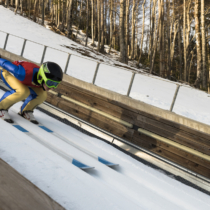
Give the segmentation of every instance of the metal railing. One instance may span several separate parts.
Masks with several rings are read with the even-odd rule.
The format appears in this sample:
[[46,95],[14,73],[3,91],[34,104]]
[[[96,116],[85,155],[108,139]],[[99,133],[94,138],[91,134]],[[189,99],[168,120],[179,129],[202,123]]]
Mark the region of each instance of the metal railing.
[[[7,45],[9,36],[11,35],[11,36],[19,38],[24,40],[23,43],[20,55],[21,56],[23,57],[24,52],[27,41],[40,45],[44,47],[42,54],[41,61],[40,59],[40,64],[42,64],[44,60],[46,54],[47,48],[54,49],[54,50],[68,54],[65,67],[64,70],[64,72],[66,75],[69,64],[71,56],[73,55],[80,58],[87,60],[94,61],[92,62],[97,62],[94,75],[92,80],[92,84],[95,85],[95,83],[98,73],[101,63],[107,66],[111,66],[117,69],[121,69],[127,71],[133,72],[131,78],[127,92],[126,96],[129,97],[130,97],[130,93],[134,82],[135,76],[137,74],[142,74],[142,72],[137,72],[137,70],[136,69],[130,70],[114,66],[115,65],[111,65],[104,62],[98,62],[94,60],[86,58],[70,53],[51,47],[49,47],[39,43],[26,39],[23,38],[0,30],[0,32],[5,33],[6,35],[5,41],[3,47],[4,50],[6,50]],[[171,81],[167,81],[161,78],[157,78],[148,74],[149,73],[145,73],[146,76],[153,77],[153,78],[161,80],[165,82],[172,83],[177,85],[177,88],[174,94],[173,100],[170,107],[169,111],[173,112],[173,108],[178,94],[178,92],[181,86],[185,86],[188,87],[185,85],[181,85],[178,83]]]

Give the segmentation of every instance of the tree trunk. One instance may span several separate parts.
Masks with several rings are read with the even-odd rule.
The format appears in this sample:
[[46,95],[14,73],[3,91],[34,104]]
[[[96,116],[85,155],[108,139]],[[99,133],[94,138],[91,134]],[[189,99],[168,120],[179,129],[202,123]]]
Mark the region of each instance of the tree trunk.
[[[129,41],[129,12],[130,0],[126,0],[126,34],[125,32],[126,40],[126,49],[128,47]],[[128,55],[129,57],[129,53],[128,51]]]
[[105,21],[109,19],[107,18],[108,8],[108,3],[107,2],[109,1],[105,0],[105,15],[104,28],[105,38],[104,36],[105,41],[105,45],[107,45],[107,40],[108,36],[107,38],[107,31],[108,33],[107,28],[107,21]]
[[187,79],[187,63],[186,48],[187,48],[186,45],[186,0],[184,0],[183,5],[183,39],[184,55],[184,81],[188,80]]
[[140,53],[139,58],[137,64],[138,68],[139,66],[139,65],[141,58],[143,44],[144,36],[144,32],[145,18],[145,8],[144,7],[146,0],[144,0],[143,4],[142,5],[143,13],[142,28],[142,33],[140,47]]
[[132,27],[131,42],[131,59],[135,58],[134,57],[134,52],[135,38],[135,18],[136,18],[135,14],[136,4],[136,0],[133,0],[132,15]]
[[174,32],[173,43],[171,49],[171,63],[173,63],[174,55],[175,46],[176,38],[178,30],[178,23],[177,21],[174,25]]
[[94,5],[95,0],[91,0],[92,7],[91,10],[92,8],[91,19],[91,29],[92,41],[92,45],[94,45],[94,37],[95,39],[94,32],[94,13],[95,3]]
[[167,40],[168,44],[167,57],[167,63],[168,61],[167,68],[167,77],[170,78],[171,74],[171,52],[170,54],[171,50],[171,35],[170,20],[170,0],[167,0],[167,25],[168,23],[167,28]]
[[33,21],[36,22],[36,20],[38,9],[38,0],[35,0],[34,6],[34,10]]
[[65,18],[66,12],[66,0],[63,0],[62,3],[62,22],[59,29],[60,29],[60,31],[64,32],[65,23],[66,17]]
[[187,11],[187,25],[186,36],[185,40],[186,38],[186,74],[190,74],[188,72],[188,67],[190,63],[190,32],[191,26],[190,15],[191,1],[193,0],[189,0],[188,2]]
[[180,21],[181,17],[179,15],[179,28],[178,37],[178,41],[179,55],[179,72],[180,78],[178,79],[182,80],[182,56],[181,41],[181,22],[180,24],[181,20]]
[[9,0],[5,0],[5,7],[8,8],[9,6]]
[[208,67],[209,69],[208,72],[209,70],[208,75],[208,92],[210,95],[210,47],[208,42],[207,46],[208,52]]
[[194,54],[194,50],[192,50],[191,55],[191,57],[192,55],[190,64],[189,68],[188,79],[189,84],[190,82],[191,68],[193,64]]
[[[160,17],[158,20],[158,24],[157,29],[156,31],[156,26],[154,32],[155,30],[156,34],[153,48],[153,53],[151,62],[150,73],[152,73],[154,69],[154,65],[156,53],[158,39],[159,33]],[[160,0],[158,0],[158,8],[160,8]],[[156,25],[156,19],[155,21],[155,25]]]
[[126,12],[126,0],[120,0],[120,20],[119,24],[120,32],[120,62],[128,64],[126,63],[128,63],[127,54],[127,49],[126,51],[127,46],[125,46],[125,28]]
[[162,0],[160,1],[159,14],[160,21],[159,32],[159,45],[160,51],[159,49],[160,55],[160,67],[159,65],[160,71],[160,76],[162,77],[164,76],[163,73],[163,48],[162,48],[164,40],[163,39],[163,20],[164,22],[163,17],[163,8],[164,0]]
[[73,0],[70,0],[69,5],[68,11],[68,15],[67,30],[67,37],[70,38],[71,38],[72,32],[71,28],[72,22],[72,4]]
[[42,5],[42,25],[44,25],[44,21],[45,9],[45,4],[44,6],[45,1],[43,0]]
[[206,69],[206,40],[205,33],[206,35],[205,30],[205,13],[204,4],[204,0],[201,0],[201,25],[202,41],[202,56],[203,72],[203,76],[202,74],[203,78],[202,77],[203,84],[203,88],[205,89],[207,88],[207,84]]
[[28,13],[28,18],[31,19],[31,16],[30,18],[31,14],[31,0],[29,0]]
[[200,31],[199,14],[199,0],[195,0],[195,29],[196,37],[197,53],[197,77],[194,85],[195,85],[198,89],[201,82],[202,78],[201,71],[201,40]]
[[97,10],[98,16],[97,14],[98,18],[98,43],[97,50],[100,51],[100,47],[101,37],[101,13],[100,15],[101,11],[101,0],[97,0]]
[[89,18],[89,0],[87,0],[86,3],[87,4],[86,7],[86,20],[87,18],[86,27],[86,41],[85,46],[87,46],[88,40],[88,32]]
[[116,19],[117,7],[117,3],[115,0],[113,7],[114,11],[114,15],[112,16],[114,16],[113,25],[113,32],[112,43],[115,50],[116,48],[116,34],[115,36],[116,30]]
[[60,12],[61,8],[60,3],[61,0],[58,0],[57,5],[57,17],[58,15],[57,22],[57,26],[59,29],[60,23]]
[[104,0],[101,0],[101,48],[100,50],[103,54],[104,50]]
[[149,42],[148,57],[148,60],[150,60],[151,48],[152,33],[152,10],[151,3],[152,5],[152,0],[150,0],[150,20],[149,31],[150,35]]
[[162,27],[162,52],[163,56],[162,57],[163,61],[162,62],[162,66],[163,76],[166,77],[167,75],[165,69],[165,27],[166,29],[165,24],[165,15],[167,8],[165,2],[164,4],[164,0],[163,0],[162,11],[163,16],[162,19],[163,20]]
[[94,0],[91,0],[92,7],[91,10],[92,8],[91,19],[91,30],[92,40],[92,44],[94,47]]
[[14,11],[15,15],[16,15],[19,4],[19,0],[15,0],[16,7]]
[[[113,0],[110,0],[110,42],[112,38],[113,32]],[[110,43],[110,45],[112,45],[111,41]]]
[[20,14],[22,17],[23,13],[23,0],[20,0]]
[[[154,46],[153,46],[155,34],[156,18],[156,6],[157,0],[153,0],[153,8],[152,17],[151,36],[150,51],[150,68],[151,70],[152,62],[153,52]],[[153,72],[153,69],[152,70]]]

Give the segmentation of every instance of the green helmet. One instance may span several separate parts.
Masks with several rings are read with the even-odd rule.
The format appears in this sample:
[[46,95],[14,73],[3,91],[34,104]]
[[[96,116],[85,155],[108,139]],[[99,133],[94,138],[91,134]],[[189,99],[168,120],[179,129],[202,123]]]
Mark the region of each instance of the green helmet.
[[42,85],[44,81],[47,87],[52,88],[56,88],[61,81],[62,81],[63,77],[63,73],[61,67],[57,64],[53,62],[46,62],[42,64],[38,72],[37,76],[37,80],[40,85]]

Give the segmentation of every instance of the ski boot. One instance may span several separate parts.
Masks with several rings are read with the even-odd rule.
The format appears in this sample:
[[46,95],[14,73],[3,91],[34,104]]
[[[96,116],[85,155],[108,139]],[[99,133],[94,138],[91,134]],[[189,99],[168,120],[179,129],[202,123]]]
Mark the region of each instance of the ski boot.
[[25,111],[21,113],[20,111],[18,114],[31,122],[35,124],[39,124],[39,123],[35,118],[33,114],[33,111]]
[[0,110],[0,118],[9,123],[14,123],[14,122],[10,117],[8,113],[8,110]]

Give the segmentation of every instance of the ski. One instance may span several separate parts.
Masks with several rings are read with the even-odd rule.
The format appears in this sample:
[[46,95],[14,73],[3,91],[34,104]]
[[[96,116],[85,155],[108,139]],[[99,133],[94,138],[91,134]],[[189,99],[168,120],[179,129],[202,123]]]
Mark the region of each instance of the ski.
[[49,143],[45,140],[38,137],[17,123],[15,122],[12,123],[8,122],[10,124],[14,127],[18,129],[20,131],[24,133],[32,138],[49,149],[65,159],[75,166],[83,170],[91,169],[95,168],[90,166],[89,166],[73,158],[73,157],[61,150]]
[[116,164],[106,160],[104,158],[100,157],[93,153],[89,151],[83,147],[75,143],[63,136],[53,131],[40,123],[36,125],[38,126],[44,130],[52,134],[58,138],[69,144],[74,147],[80,150],[89,155],[95,159],[96,159],[103,164],[104,164],[110,167],[117,166],[120,164]]

